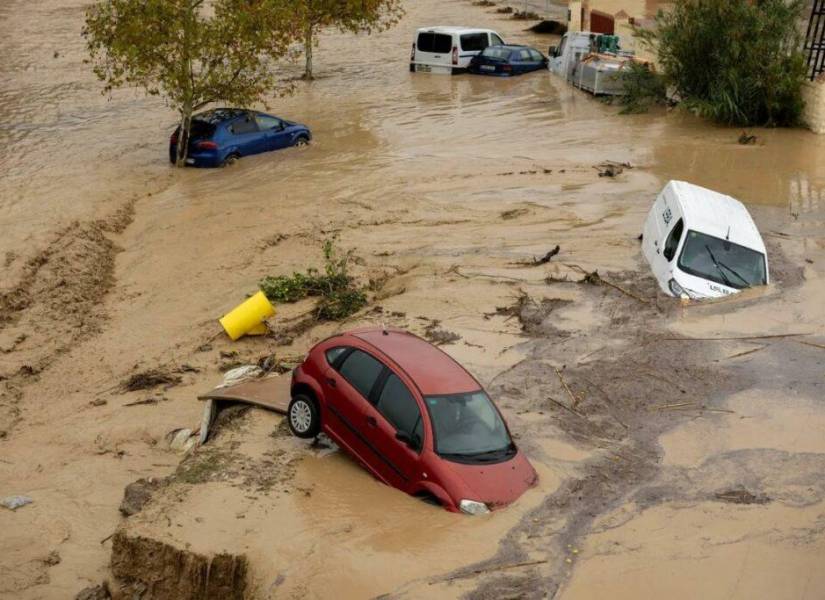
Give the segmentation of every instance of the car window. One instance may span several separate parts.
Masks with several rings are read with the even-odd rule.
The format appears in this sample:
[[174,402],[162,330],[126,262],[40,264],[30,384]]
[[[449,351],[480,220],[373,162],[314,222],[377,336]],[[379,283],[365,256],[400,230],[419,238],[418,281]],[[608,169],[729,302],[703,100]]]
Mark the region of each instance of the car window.
[[461,48],[465,51],[480,51],[488,46],[488,38],[487,33],[473,33],[471,34],[464,34],[460,36]]
[[482,56],[491,58],[507,60],[510,56],[511,52],[510,49],[494,46],[489,46],[482,52]]
[[567,43],[568,38],[564,37],[561,42],[556,51],[555,56],[558,57],[563,56],[564,51]]
[[325,356],[327,361],[330,366],[334,365],[335,361],[350,349],[343,346],[329,349],[325,352]]
[[482,391],[472,393],[443,396],[429,396],[425,398],[433,428],[435,449],[437,453],[444,455],[468,456],[496,451],[504,451],[511,447],[512,441],[501,417],[486,394]]
[[193,139],[211,138],[214,134],[216,129],[216,125],[194,118],[191,122],[190,137]]
[[442,34],[422,32],[418,35],[417,48],[419,51],[443,54],[450,53],[452,49],[452,37],[448,35]]
[[680,269],[690,274],[738,289],[767,284],[767,274],[764,254],[728,241],[691,230],[688,230],[685,243],[678,262]]
[[434,39],[434,47],[433,52],[440,54],[450,53],[452,49],[452,36],[441,34],[435,34]]
[[419,445],[422,441],[421,436],[422,429],[420,409],[413,395],[404,384],[394,373],[390,373],[386,380],[376,403],[376,408],[397,430],[410,434]]
[[523,50],[519,50],[516,54],[516,60],[521,61],[530,61],[530,54],[529,50],[525,49],[521,49]]
[[673,227],[666,241],[663,253],[664,257],[670,262],[674,259],[683,231],[683,221],[681,218]]
[[537,51],[530,48],[529,52],[532,60],[538,62],[542,61],[543,59],[542,55]]
[[338,370],[343,377],[365,398],[369,398],[371,391],[383,368],[383,364],[368,354],[359,350],[354,350],[343,362]]
[[255,120],[248,115],[247,115],[233,122],[230,126],[230,132],[234,134],[243,134],[257,132],[258,130]]
[[504,41],[496,34],[491,32],[490,37],[490,44],[493,45],[504,45]]
[[424,52],[433,52],[434,43],[433,39],[435,34],[431,33],[419,33],[416,44],[418,50]]
[[278,118],[267,115],[257,114],[255,118],[257,123],[258,128],[262,131],[266,131],[276,129],[282,129],[282,121]]

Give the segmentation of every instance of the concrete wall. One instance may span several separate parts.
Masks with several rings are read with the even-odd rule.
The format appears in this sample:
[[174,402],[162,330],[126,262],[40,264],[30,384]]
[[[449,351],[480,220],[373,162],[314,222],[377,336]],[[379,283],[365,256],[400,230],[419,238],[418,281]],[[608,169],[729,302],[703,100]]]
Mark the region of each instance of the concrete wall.
[[813,82],[807,81],[803,87],[803,95],[806,105],[804,115],[804,120],[809,128],[817,134],[821,134],[825,133],[825,79],[821,78]]

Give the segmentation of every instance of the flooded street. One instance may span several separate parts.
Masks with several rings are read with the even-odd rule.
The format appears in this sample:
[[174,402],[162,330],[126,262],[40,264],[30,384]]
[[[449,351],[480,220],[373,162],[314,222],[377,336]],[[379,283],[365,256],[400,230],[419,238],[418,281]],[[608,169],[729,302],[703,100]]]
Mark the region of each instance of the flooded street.
[[[226,170],[171,169],[165,153],[177,116],[159,101],[129,90],[105,97],[86,64],[81,31],[85,2],[7,0],[0,7],[0,230],[0,497],[26,493],[35,502],[16,511],[0,509],[0,599],[67,598],[120,572],[154,584],[155,597],[184,597],[153,570],[152,555],[186,565],[193,554],[243,556],[250,598],[376,597],[491,598],[823,598],[825,541],[825,304],[825,138],[803,130],[754,130],[756,145],[738,145],[740,131],[708,124],[680,111],[625,116],[543,71],[512,79],[412,74],[407,67],[415,29],[441,23],[494,28],[507,40],[545,50],[559,38],[526,32],[528,25],[464,0],[406,2],[407,15],[396,28],[370,37],[328,32],[316,52],[317,80],[269,103],[270,112],[312,127],[311,146],[245,158]],[[424,334],[429,326],[458,336],[442,347],[486,385],[539,474],[539,484],[512,506],[479,519],[450,514],[380,484],[341,452],[310,446],[290,436],[280,416],[253,409],[225,425],[210,443],[185,457],[169,449],[169,431],[199,426],[203,406],[195,397],[220,382],[225,369],[274,353],[283,360],[300,360],[313,344],[337,331],[381,322]],[[636,239],[654,197],[669,179],[681,179],[731,194],[747,204],[769,247],[773,285],[718,302],[687,306],[658,293]],[[311,304],[281,305],[273,322],[284,335],[228,341],[216,320],[252,292],[261,278],[321,266],[321,244],[332,235],[357,257],[352,273],[369,289],[370,306],[343,323],[321,323],[305,331],[289,329]],[[174,475],[141,512],[124,520],[118,510],[127,483]],[[138,371],[159,367],[181,370],[180,383],[163,390],[122,392],[121,383]],[[568,400],[555,369],[584,397],[578,414],[558,408]],[[633,165],[616,178],[600,177],[594,166],[608,160]],[[581,283],[581,268],[630,291]],[[545,266],[528,264],[558,244],[562,252]],[[656,3],[627,1],[629,14],[650,13]],[[284,78],[300,76],[300,63],[284,65]],[[177,585],[189,585],[188,574],[173,573]]]

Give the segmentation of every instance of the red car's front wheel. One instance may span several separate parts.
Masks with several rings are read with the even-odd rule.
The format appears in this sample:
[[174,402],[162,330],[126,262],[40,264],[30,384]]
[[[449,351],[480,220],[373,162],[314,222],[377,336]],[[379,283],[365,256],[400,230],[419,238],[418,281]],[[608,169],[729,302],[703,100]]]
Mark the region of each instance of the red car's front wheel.
[[289,405],[287,413],[288,423],[291,432],[297,437],[307,439],[316,437],[320,432],[320,414],[317,406],[314,400],[306,395],[302,394],[296,394],[292,399]]

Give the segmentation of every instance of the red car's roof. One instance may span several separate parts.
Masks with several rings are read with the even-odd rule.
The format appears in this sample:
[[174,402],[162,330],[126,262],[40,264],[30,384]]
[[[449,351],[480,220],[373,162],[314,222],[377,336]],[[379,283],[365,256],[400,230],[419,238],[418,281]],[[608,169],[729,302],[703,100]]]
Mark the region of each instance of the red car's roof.
[[443,395],[476,391],[481,387],[466,370],[448,355],[425,340],[403,330],[374,328],[351,331],[347,333],[368,343],[390,358],[413,379],[423,395]]

